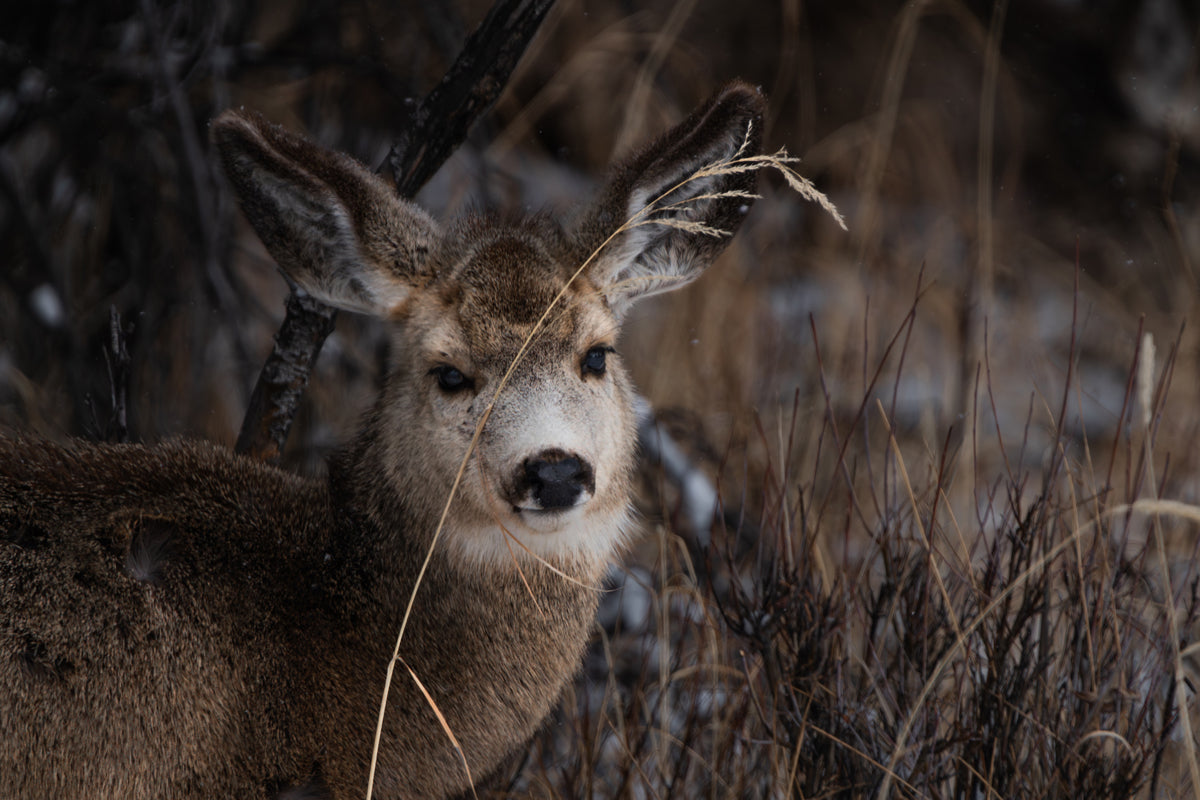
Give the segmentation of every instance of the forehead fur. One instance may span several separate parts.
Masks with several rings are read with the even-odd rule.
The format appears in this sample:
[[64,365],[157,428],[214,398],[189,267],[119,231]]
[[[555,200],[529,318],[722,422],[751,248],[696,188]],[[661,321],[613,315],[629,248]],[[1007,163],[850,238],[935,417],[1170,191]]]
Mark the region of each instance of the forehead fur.
[[[469,319],[490,319],[516,325],[528,325],[536,323],[579,266],[566,237],[559,226],[548,217],[536,217],[508,223],[491,218],[470,218],[459,222],[446,237],[447,250],[442,253],[439,278],[444,298],[457,304],[464,322]],[[583,288],[581,276],[572,287],[571,295]]]

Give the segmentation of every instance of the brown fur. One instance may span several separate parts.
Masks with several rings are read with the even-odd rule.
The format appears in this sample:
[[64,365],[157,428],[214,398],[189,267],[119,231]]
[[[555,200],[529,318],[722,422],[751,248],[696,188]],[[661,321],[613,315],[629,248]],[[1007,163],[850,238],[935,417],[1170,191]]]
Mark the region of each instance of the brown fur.
[[[282,266],[303,288],[338,305],[394,320],[395,355],[381,397],[354,444],[331,464],[329,482],[308,481],[202,442],[170,442],[154,446],[54,445],[40,440],[0,438],[0,774],[0,797],[358,797],[363,793],[384,677],[400,622],[463,456],[488,403],[495,401],[415,600],[388,706],[375,791],[378,797],[442,797],[468,787],[461,761],[407,670],[417,674],[454,732],[477,779],[533,733],[578,665],[596,605],[598,580],[624,534],[634,447],[633,388],[613,352],[601,372],[586,368],[593,350],[613,345],[622,313],[635,296],[672,287],[703,269],[723,242],[666,229],[623,236],[568,288],[567,279],[627,213],[630,198],[673,184],[702,164],[735,151],[763,100],[749,87],[733,83],[686,121],[615,170],[597,205],[567,232],[541,218],[510,226],[478,218],[455,224],[446,235],[419,209],[397,199],[363,167],[249,115],[226,113],[214,125],[214,138],[247,215]],[[692,217],[734,230],[740,201],[700,203]],[[564,287],[566,293],[508,376],[505,391],[495,391],[546,308]],[[471,381],[469,390],[447,391],[439,382],[449,365]],[[717,183],[716,190],[753,186],[745,173]],[[667,277],[661,281],[627,281],[630,275]]]

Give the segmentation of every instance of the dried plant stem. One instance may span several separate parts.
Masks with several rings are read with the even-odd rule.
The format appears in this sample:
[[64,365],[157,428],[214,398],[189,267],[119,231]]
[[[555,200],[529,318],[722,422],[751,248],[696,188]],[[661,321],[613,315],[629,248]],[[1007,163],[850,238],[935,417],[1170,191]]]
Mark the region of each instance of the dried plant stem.
[[[810,724],[809,727],[817,734],[835,743],[858,756],[868,763],[882,770],[889,778],[895,777],[898,783],[910,791],[914,797],[918,797],[922,794],[917,788],[894,773],[894,764],[884,765],[869,754],[853,744],[820,727]],[[884,796],[880,793],[879,797]]]
[[[1004,601],[1033,577],[1044,569],[1079,538],[1098,526],[1101,521],[1133,513],[1174,516],[1200,524],[1200,507],[1179,501],[1156,499],[1143,499],[1109,508],[1050,548],[1026,569],[1017,575],[983,608],[979,614],[962,632],[963,636],[954,642],[933,669],[917,697],[898,735],[877,796],[881,800],[890,796],[895,771],[917,719],[918,712],[933,691],[935,684],[965,643],[965,637],[973,634]],[[1178,667],[1178,645],[1176,641],[1176,662]],[[1185,687],[1180,684],[1176,688],[1182,692]]]
[[[658,224],[718,235],[729,234],[694,222],[650,216],[667,208],[676,209],[688,203],[675,203],[663,207],[662,201],[684,185],[704,178],[773,167],[782,173],[790,186],[807,199],[815,200],[841,221],[840,215],[824,195],[790,167],[795,160],[782,151],[773,156],[742,156],[749,146],[751,130],[748,126],[742,144],[731,158],[715,162],[702,168],[650,201],[609,235],[578,267],[548,304],[525,338],[496,387],[478,422],[458,468],[406,606],[391,658],[387,668],[379,709],[370,762],[366,800],[371,800],[388,699],[400,650],[415,601],[470,460],[474,454],[483,430],[501,394],[547,320],[579,277],[614,239],[633,228],[648,224]],[[732,191],[703,194],[690,198],[689,203],[734,197],[753,197],[744,192]]]
[[879,215],[879,192],[885,165],[889,157],[898,116],[900,99],[918,32],[918,24],[932,4],[931,0],[916,0],[907,4],[901,14],[890,57],[884,73],[886,77],[881,99],[876,131],[863,169],[861,194],[862,204],[857,226],[860,245],[857,260],[861,263],[874,254],[880,234]]
[[[1193,792],[1200,790],[1200,764],[1197,759],[1196,746],[1188,707],[1189,687],[1180,649],[1179,627],[1175,606],[1175,594],[1172,583],[1162,528],[1161,515],[1152,511],[1151,522],[1163,582],[1164,612],[1168,623],[1174,676],[1174,688],[1180,721],[1180,729]],[[1158,490],[1152,449],[1153,439],[1153,411],[1151,403],[1155,355],[1152,334],[1146,333],[1142,337],[1138,372],[1139,396],[1141,403],[1145,459],[1149,488],[1153,491]]]
[[891,448],[895,455],[899,474],[902,480],[914,513],[914,527],[921,535],[921,543],[926,552],[929,565],[929,571],[933,574],[944,602],[954,630],[958,644],[963,647],[964,652],[969,652],[965,646],[964,635],[957,615],[954,610],[952,601],[935,559],[932,541],[934,532],[932,526],[927,534],[922,524],[920,510],[909,477],[900,448],[882,403],[877,397],[876,402],[880,416],[887,431]]
[[[399,196],[411,199],[462,142],[476,121],[496,102],[518,61],[552,5],[554,0],[497,0],[479,26],[471,33],[450,70],[412,113],[407,125],[393,144],[385,163],[391,168]],[[277,462],[287,440],[306,382],[327,335],[333,330],[333,311],[312,297],[299,298],[293,293],[276,340],[292,342],[292,349],[274,348],[262,369],[239,435],[235,450],[272,463]],[[195,126],[181,125],[185,133]]]
[[965,335],[963,358],[960,369],[958,413],[965,415],[974,409],[970,399],[970,379],[983,359],[985,343],[985,320],[993,305],[995,263],[993,197],[993,182],[996,99],[1000,60],[1000,44],[1007,8],[1007,0],[995,0],[985,51],[979,118],[979,140],[977,158],[977,198],[978,262],[976,271],[968,272],[967,301],[963,310]]
[[394,666],[399,658],[399,652],[415,600],[429,565],[470,459],[475,451],[478,441],[500,395],[537,334],[577,277],[589,266],[601,250],[626,227],[622,226],[605,240],[575,272],[564,286],[552,300],[527,336],[498,384],[475,429],[455,476],[441,514],[407,603],[386,675],[378,716],[372,751],[366,800],[371,800],[383,725],[394,672]]
[[[1082,626],[1088,657],[1088,662],[1093,691],[1098,691],[1098,684],[1096,647],[1093,634],[1093,624],[1091,618],[1085,617]],[[1061,441],[1058,447],[1063,466],[1069,476],[1066,484],[1070,497],[1069,507],[1071,512],[1073,527],[1078,528],[1081,523],[1079,516],[1080,501],[1076,495],[1074,474],[1064,451]],[[1081,609],[1086,607],[1085,559],[1082,546],[1077,538],[1075,546],[1076,576],[1079,583],[1079,601]]]
[[1110,739],[1122,745],[1127,752],[1132,755],[1134,751],[1132,746],[1126,738],[1112,731],[1102,730],[1098,730],[1082,736],[1076,744],[1077,747],[1082,744],[1093,739]]
[[469,766],[466,760],[464,752],[448,723],[433,699],[417,675],[407,663],[402,662],[420,691],[425,698],[434,712],[442,728],[454,746],[459,755],[465,772],[471,785],[472,796],[477,797]]
[[948,16],[958,23],[974,45],[986,53],[987,37],[978,20],[965,4],[951,0],[908,0],[899,16],[887,64],[883,70],[884,80],[874,132],[861,174],[861,210],[856,217],[858,242],[857,261],[863,264],[875,256],[884,228],[880,223],[881,188],[899,119],[902,94],[923,18],[937,12]]
[[629,151],[641,134],[640,130],[652,87],[663,64],[674,48],[685,22],[691,17],[696,5],[696,0],[686,0],[674,4],[669,16],[655,35],[650,50],[637,74],[626,105],[625,117],[613,148],[615,154]]
[[[1172,199],[1179,168],[1180,155],[1183,144],[1180,115],[1177,110],[1167,115],[1167,126],[1168,138],[1161,192],[1162,211],[1182,268],[1182,272],[1187,281],[1187,290],[1194,295],[1197,285],[1197,278]],[[1179,99],[1183,98],[1197,86],[1197,68],[1200,64],[1200,29],[1198,27],[1193,41],[1183,83],[1179,90]]]

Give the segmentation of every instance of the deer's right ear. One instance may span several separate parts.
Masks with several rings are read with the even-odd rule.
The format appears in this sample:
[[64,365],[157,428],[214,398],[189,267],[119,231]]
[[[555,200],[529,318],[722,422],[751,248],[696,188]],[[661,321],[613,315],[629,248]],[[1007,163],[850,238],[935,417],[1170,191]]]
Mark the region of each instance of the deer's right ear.
[[420,208],[399,198],[386,182],[346,155],[328,151],[248,111],[225,111],[211,125],[211,135],[244,213],[279,266],[308,293],[338,308],[386,317],[430,277],[428,259],[438,235],[436,223]]

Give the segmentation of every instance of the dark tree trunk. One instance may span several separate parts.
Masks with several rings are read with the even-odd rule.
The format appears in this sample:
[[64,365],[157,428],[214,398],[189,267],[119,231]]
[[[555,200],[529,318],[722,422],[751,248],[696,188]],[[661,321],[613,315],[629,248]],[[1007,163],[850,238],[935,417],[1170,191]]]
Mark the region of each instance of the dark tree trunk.
[[[463,141],[475,121],[494,104],[554,0],[498,0],[484,20],[468,39],[448,73],[413,112],[408,127],[397,137],[387,159],[401,197],[412,198]],[[309,375],[325,338],[333,329],[334,311],[313,299],[293,293],[288,299],[286,316],[275,338],[275,345],[255,385],[235,450],[272,463],[278,463]]]

